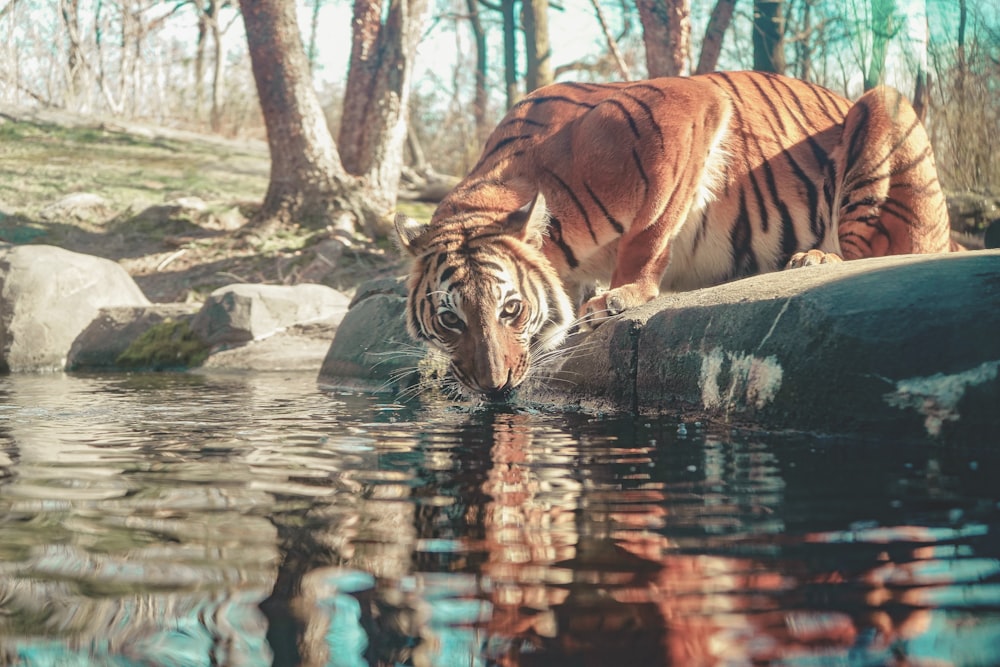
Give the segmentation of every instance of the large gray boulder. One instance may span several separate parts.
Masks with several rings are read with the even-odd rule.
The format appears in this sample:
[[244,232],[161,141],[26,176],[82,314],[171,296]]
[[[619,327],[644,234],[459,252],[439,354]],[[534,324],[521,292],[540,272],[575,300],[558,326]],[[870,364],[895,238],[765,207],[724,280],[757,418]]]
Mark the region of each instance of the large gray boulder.
[[228,347],[266,338],[291,326],[323,321],[336,326],[346,313],[350,300],[347,296],[327,286],[315,284],[302,284],[291,286],[252,284],[234,284],[214,290],[191,323],[192,330],[209,345],[217,347]]
[[939,438],[971,438],[1000,432],[1000,251],[980,251],[945,255],[889,257],[804,268],[758,276],[707,289],[664,296],[603,325],[562,357],[557,381],[527,388],[523,395],[534,400],[583,403],[590,406],[652,413],[679,412],[724,422],[783,428],[879,433]]
[[406,286],[404,279],[389,278],[369,281],[359,286],[346,317],[341,323],[325,357],[319,375],[319,381],[323,384],[336,387],[369,391],[397,391],[408,387],[418,379],[418,366],[424,358],[424,348],[412,340],[406,330],[405,321]]
[[94,320],[101,308],[115,306],[147,306],[149,302],[124,268],[112,261],[44,245],[28,245],[20,246],[0,245],[0,372],[44,371],[61,370],[65,367],[69,351],[75,339]]

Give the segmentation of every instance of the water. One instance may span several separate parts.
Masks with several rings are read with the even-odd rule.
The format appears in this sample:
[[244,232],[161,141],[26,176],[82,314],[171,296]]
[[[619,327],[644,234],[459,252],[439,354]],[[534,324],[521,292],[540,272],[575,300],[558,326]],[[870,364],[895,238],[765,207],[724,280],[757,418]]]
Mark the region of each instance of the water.
[[0,377],[0,663],[20,665],[430,665],[436,667],[488,665],[1000,665],[1000,449],[996,440],[956,447],[730,431],[677,420],[471,409],[440,404],[397,406],[378,398],[321,391],[311,375],[162,375],[86,377],[54,375]]

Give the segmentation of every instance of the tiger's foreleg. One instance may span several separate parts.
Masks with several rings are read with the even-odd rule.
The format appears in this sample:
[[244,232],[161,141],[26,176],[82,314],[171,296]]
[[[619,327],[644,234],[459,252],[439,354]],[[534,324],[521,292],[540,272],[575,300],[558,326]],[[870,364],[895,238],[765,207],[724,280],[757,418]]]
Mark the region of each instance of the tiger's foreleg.
[[687,165],[682,165],[676,172],[664,170],[656,181],[651,179],[647,194],[633,220],[618,241],[615,263],[608,290],[584,303],[580,310],[581,317],[595,318],[603,316],[613,316],[654,299],[659,295],[661,280],[671,259],[673,239],[701,198],[700,189],[704,186],[707,157],[692,158]]
[[[587,300],[580,306],[579,317],[592,321],[616,315],[626,310],[647,302],[658,296],[660,279],[669,261],[668,223],[661,218],[652,224],[643,226],[635,225],[623,236],[618,246],[618,258],[608,290]],[[633,229],[638,229],[638,234],[629,234]]]
[[[717,97],[697,100],[678,100],[657,119],[658,141],[652,138],[644,142],[636,158],[638,178],[632,185],[643,194],[636,198],[636,211],[619,239],[609,290],[585,302],[580,309],[580,317],[612,316],[651,300],[659,295],[661,281],[671,260],[673,240],[694,212],[702,210],[714,200],[723,178],[728,154],[722,147],[730,131],[731,109],[726,101]],[[674,160],[663,159],[664,151],[675,150]]]

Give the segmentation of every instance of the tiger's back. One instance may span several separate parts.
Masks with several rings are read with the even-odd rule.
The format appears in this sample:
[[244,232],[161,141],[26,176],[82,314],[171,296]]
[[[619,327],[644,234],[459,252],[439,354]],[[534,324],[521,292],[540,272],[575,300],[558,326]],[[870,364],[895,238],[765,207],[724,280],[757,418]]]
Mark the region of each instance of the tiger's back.
[[[434,252],[435,238],[496,239],[522,244],[525,256],[538,249],[563,290],[578,298],[596,280],[610,289],[580,306],[581,315],[614,314],[652,299],[660,292],[706,286],[795,264],[898,253],[948,251],[950,242],[947,214],[926,133],[909,104],[890,89],[871,91],[854,104],[824,88],[789,78],[754,72],[729,72],[693,77],[610,84],[560,83],[533,92],[512,109],[491,136],[476,167],[439,205],[429,227],[403,241],[417,256]],[[411,308],[411,330],[426,338],[428,319],[452,307],[427,298],[434,272],[414,268],[411,298],[427,302],[423,310]],[[543,303],[528,304],[563,332],[569,325],[562,304],[550,311]],[[461,243],[451,246],[448,263],[462,264]],[[502,324],[477,314],[476,329]],[[552,280],[545,271],[529,273],[544,283]],[[491,268],[471,272],[487,280]],[[484,296],[464,297],[481,307]],[[521,354],[530,356],[530,342],[523,342]],[[547,346],[563,337],[549,332]]]
[[[644,262],[646,257],[621,255],[613,245],[638,218],[642,224],[657,225],[656,216],[673,216],[668,235],[673,246],[660,286],[666,290],[692,289],[784,267],[795,253],[816,248],[852,258],[874,255],[940,251],[948,249],[948,219],[925,133],[911,109],[888,90],[878,91],[897,116],[875,118],[868,107],[845,127],[852,103],[824,88],[790,78],[754,72],[725,72],[687,78],[670,78],[626,84],[555,84],[532,94],[515,107],[493,133],[478,164],[439,209],[487,206],[471,194],[485,183],[504,184],[501,208],[522,206],[540,191],[551,219],[546,254],[565,280],[599,279],[610,283],[617,262]],[[885,154],[908,146],[904,139],[917,146],[904,160],[920,156],[923,171],[893,185],[899,194],[915,182],[926,200],[919,206],[903,205],[933,233],[912,237],[907,219],[869,248],[842,247],[837,232],[842,221],[871,220],[874,196],[866,190],[850,191],[875,177],[889,184]],[[863,165],[851,149],[859,145],[872,149],[873,132],[888,137]]]

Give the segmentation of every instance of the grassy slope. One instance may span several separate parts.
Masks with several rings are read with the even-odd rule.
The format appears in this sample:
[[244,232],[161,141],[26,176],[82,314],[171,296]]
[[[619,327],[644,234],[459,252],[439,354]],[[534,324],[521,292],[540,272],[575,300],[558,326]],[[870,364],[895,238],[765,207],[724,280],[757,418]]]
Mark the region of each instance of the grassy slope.
[[[157,128],[112,126],[54,113],[25,115],[9,112],[0,113],[0,241],[15,243],[44,243],[120,261],[152,300],[160,301],[196,300],[217,287],[237,281],[278,283],[319,282],[349,291],[361,278],[400,270],[395,250],[360,241],[330,264],[317,258],[317,250],[329,257],[328,231],[297,228],[284,229],[265,239],[237,234],[238,227],[253,213],[267,189],[269,162],[266,146],[259,142],[238,142]],[[45,209],[71,193],[93,193],[106,200],[106,209],[77,216],[65,212],[54,215]],[[201,212],[163,206],[182,197],[198,197],[208,205]],[[429,215],[426,206],[406,211],[421,218]]]

